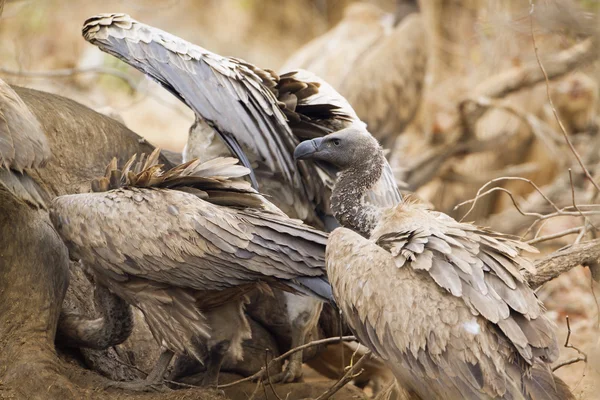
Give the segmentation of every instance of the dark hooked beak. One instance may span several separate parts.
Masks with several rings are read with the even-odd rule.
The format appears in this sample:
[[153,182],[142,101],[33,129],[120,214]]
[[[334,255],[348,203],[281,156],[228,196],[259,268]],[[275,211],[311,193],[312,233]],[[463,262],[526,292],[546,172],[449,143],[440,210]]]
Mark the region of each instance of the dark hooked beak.
[[298,160],[303,159],[311,158],[311,156],[319,151],[319,148],[323,139],[321,138],[315,138],[315,139],[303,141],[295,148],[294,155],[294,159]]

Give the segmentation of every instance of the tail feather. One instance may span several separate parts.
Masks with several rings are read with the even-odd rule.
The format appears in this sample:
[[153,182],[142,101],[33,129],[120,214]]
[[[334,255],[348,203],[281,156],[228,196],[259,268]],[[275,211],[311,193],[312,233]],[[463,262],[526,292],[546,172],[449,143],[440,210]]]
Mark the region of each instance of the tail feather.
[[238,179],[249,174],[251,170],[239,164],[237,159],[230,157],[220,157],[204,162],[194,159],[167,170],[163,169],[163,165],[157,164],[161,149],[157,148],[147,158],[144,153],[139,157],[135,154],[119,169],[115,158],[108,165],[104,176],[94,179],[91,183],[92,192],[102,192],[117,189],[122,187],[159,188],[166,188],[185,191],[194,194],[211,203],[225,206],[260,209],[282,215],[281,211],[257,192],[248,182]]
[[292,285],[298,290],[302,293],[317,297],[322,300],[335,304],[332,291],[332,287],[325,276],[318,277],[300,277],[295,279],[300,285]]
[[567,384],[559,378],[555,376],[547,365],[536,364],[531,370],[531,377],[523,379],[524,393],[532,400],[574,400],[575,398]]
[[26,174],[0,168],[0,186],[2,186],[16,197],[34,207],[42,209],[46,209],[46,204],[49,200],[49,195]]

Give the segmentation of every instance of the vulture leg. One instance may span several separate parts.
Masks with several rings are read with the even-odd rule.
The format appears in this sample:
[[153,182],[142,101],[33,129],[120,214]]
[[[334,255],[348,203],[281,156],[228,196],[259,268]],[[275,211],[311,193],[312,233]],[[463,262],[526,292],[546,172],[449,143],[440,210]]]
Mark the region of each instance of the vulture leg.
[[231,346],[231,342],[228,340],[224,340],[211,347],[206,362],[206,371],[202,380],[202,386],[214,387],[217,388],[219,373],[224,360]]
[[[311,332],[317,325],[322,308],[322,302],[310,297],[305,296],[301,296],[285,293],[286,297],[286,304],[288,313],[288,317],[291,322],[292,331],[291,336],[291,350],[306,343],[308,337]],[[302,377],[303,352],[299,351],[292,354],[286,366],[284,371],[272,378],[276,382],[290,382],[299,381]]]
[[174,354],[171,350],[165,349],[161,354],[156,364],[152,370],[144,380],[137,380],[126,382],[116,382],[112,381],[106,384],[104,388],[116,388],[125,390],[146,392],[147,391],[165,391],[169,389],[163,385],[163,377],[174,355]]
[[244,312],[244,305],[247,300],[245,296],[237,301],[233,301],[221,306],[212,309],[205,314],[211,328],[211,337],[207,344],[208,352],[208,356],[205,362],[206,371],[202,382],[203,386],[209,386],[216,387],[218,382],[218,378],[222,363],[226,357],[234,361],[238,361],[243,359],[243,353],[242,344],[243,340],[251,338],[251,331],[249,323]]

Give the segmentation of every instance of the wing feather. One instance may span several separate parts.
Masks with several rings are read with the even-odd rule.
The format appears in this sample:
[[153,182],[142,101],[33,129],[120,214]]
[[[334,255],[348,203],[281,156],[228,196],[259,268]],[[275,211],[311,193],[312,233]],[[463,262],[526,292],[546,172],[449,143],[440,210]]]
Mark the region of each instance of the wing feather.
[[[556,358],[557,346],[551,324],[543,315],[543,307],[524,279],[521,271],[531,263],[519,254],[524,250],[536,250],[513,239],[467,224],[461,224],[445,215],[427,210],[418,205],[404,204],[387,213],[372,235],[372,240],[388,252],[397,264],[427,273],[437,285],[463,301],[473,314],[482,316],[491,324],[496,325],[527,363],[532,364],[535,357],[541,356],[546,359]],[[423,234],[428,235],[422,249]]]
[[[70,249],[89,265],[95,265],[99,274],[108,272],[123,279],[138,277],[183,288],[203,291],[220,290],[262,280],[288,282],[291,290],[299,284],[294,279],[301,277],[325,277],[324,254],[327,235],[310,228],[298,221],[273,213],[255,210],[246,212],[211,204],[193,195],[181,191],[131,188],[104,192],[64,196],[56,198],[53,203],[52,217],[59,232],[69,245]],[[175,205],[178,211],[175,215],[169,211],[170,205]]]

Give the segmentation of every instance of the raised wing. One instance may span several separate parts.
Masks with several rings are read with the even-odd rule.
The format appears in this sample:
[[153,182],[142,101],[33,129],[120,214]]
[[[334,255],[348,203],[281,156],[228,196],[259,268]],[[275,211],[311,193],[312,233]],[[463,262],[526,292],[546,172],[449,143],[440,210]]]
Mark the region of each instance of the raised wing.
[[296,143],[275,95],[269,88],[275,86],[276,75],[257,68],[241,60],[223,57],[163,31],[138,22],[123,14],[103,14],[86,20],[83,30],[85,39],[150,76],[186,104],[216,129],[234,154],[249,168],[250,164],[239,144],[242,144],[261,157],[263,162],[273,171],[279,171],[287,181],[294,182],[294,187],[300,187],[300,178],[294,167],[292,153]]
[[324,166],[316,166],[312,163],[293,163],[292,156],[295,146],[302,140],[321,136],[351,126],[365,127],[347,101],[327,83],[308,71],[293,71],[279,76],[271,71],[258,68],[239,59],[223,57],[155,28],[140,23],[123,14],[105,14],[87,20],[83,29],[84,38],[105,51],[114,55],[150,76],[191,108],[220,134],[229,148],[247,167],[256,161],[264,176],[291,186],[301,197],[301,202],[320,207],[326,215],[328,199],[324,192],[335,176],[335,171]]
[[[330,236],[326,256],[328,273],[336,301],[359,339],[387,362],[403,386],[418,393],[423,398],[523,398],[522,390],[534,391],[544,386],[538,382],[541,375],[553,383],[549,370],[538,361],[532,369],[531,378],[523,373],[522,366],[540,359],[553,360],[557,355],[557,344],[549,321],[542,316],[540,304],[530,290],[527,294],[522,282],[507,271],[504,275],[511,274],[516,288],[510,290],[493,271],[501,264],[488,268],[480,265],[483,278],[468,278],[448,257],[448,247],[461,249],[453,257],[464,257],[478,245],[487,250],[489,242],[494,244],[492,254],[500,258],[517,252],[515,245],[499,238],[483,239],[465,245],[476,232],[468,231],[460,233],[449,227],[442,237],[409,228],[426,225],[422,222],[412,225],[409,219],[405,231],[398,231],[398,240],[392,241],[390,236],[379,238],[382,247],[347,229],[337,229]],[[467,257],[459,262],[462,267],[478,268],[478,262]],[[474,282],[481,282],[487,289],[476,287]],[[404,240],[404,232],[411,232]],[[458,277],[447,277],[455,272]],[[426,251],[434,253],[431,259]],[[539,398],[556,398],[547,395]]]

